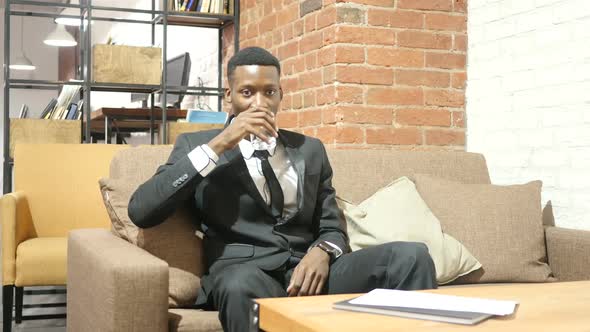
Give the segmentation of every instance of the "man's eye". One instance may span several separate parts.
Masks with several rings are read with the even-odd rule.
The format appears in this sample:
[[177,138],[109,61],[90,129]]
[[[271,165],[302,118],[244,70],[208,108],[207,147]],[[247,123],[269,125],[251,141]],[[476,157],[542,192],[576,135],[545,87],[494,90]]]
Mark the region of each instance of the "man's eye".
[[242,94],[246,97],[252,96],[251,95],[251,91],[249,90],[242,90]]
[[267,95],[272,96],[276,94],[276,90],[268,90],[267,93]]

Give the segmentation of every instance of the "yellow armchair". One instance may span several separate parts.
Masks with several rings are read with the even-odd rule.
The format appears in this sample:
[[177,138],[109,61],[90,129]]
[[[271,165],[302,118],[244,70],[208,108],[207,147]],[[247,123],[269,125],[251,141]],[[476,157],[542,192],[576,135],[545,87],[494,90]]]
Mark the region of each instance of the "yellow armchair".
[[71,144],[21,144],[15,148],[14,179],[14,192],[6,194],[0,198],[0,214],[2,229],[2,273],[3,295],[3,319],[4,331],[11,331],[14,291],[16,286],[16,301],[15,320],[17,324],[21,322],[22,318],[23,287],[40,286],[66,285],[67,234],[70,230],[82,228],[110,228],[110,222],[102,200],[98,183],[99,178],[108,176],[110,162],[115,152],[128,147],[120,145]]
[[14,192],[5,195],[0,198],[0,214],[2,222],[2,261],[3,285],[14,285],[16,277],[16,253],[18,244],[22,243],[29,239],[36,237],[27,200],[23,192]]

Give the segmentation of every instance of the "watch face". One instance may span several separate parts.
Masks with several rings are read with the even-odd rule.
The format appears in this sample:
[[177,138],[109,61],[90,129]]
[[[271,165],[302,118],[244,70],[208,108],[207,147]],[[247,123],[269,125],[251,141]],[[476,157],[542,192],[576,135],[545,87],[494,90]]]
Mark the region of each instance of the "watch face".
[[321,249],[325,251],[331,255],[333,255],[335,251],[334,248],[333,248],[325,243],[321,242],[318,245]]

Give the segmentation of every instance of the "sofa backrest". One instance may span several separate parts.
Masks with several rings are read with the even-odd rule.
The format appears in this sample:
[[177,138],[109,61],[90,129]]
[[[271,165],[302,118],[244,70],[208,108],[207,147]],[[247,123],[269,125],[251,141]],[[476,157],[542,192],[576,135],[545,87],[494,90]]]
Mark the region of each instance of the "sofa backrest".
[[358,150],[328,149],[329,160],[333,171],[333,185],[338,195],[356,204],[360,203],[378,190],[401,176],[411,177],[418,173],[427,174],[450,180],[473,184],[490,184],[490,179],[485,159],[482,154],[453,151],[409,151],[387,150]]
[[121,153],[116,154],[112,159],[110,165],[109,178],[125,179],[129,181],[135,188],[153,176],[158,167],[166,162],[173,148],[171,145],[146,145],[129,149]]
[[109,164],[113,156],[117,151],[128,148],[128,146],[120,145],[90,144],[18,144],[15,149],[14,186],[14,191],[23,191],[28,201],[32,219],[37,237],[66,237],[69,230],[80,228],[106,228],[110,226],[109,219],[103,204],[98,184],[99,179],[108,175]]
[[[490,184],[490,179],[485,158],[482,154],[465,152],[449,151],[407,151],[385,150],[355,150],[327,149],[333,173],[333,184],[339,195],[355,203],[359,203],[382,187],[402,176],[410,177],[418,173],[428,174],[442,178],[466,183],[479,184]],[[172,146],[146,146],[130,149],[115,156],[111,164],[110,173],[110,178],[124,178],[130,180],[135,187],[144,182],[154,174],[158,166],[165,163],[172,150]]]

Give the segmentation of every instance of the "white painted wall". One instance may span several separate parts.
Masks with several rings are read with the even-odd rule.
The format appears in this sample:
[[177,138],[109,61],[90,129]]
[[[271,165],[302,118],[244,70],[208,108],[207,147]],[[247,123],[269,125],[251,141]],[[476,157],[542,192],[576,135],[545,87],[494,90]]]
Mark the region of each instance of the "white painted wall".
[[500,184],[521,183],[540,178],[544,184],[542,198],[544,203],[551,199],[557,226],[590,230],[590,0],[468,0],[468,33],[467,138],[467,150],[482,153],[486,156],[493,183]]

